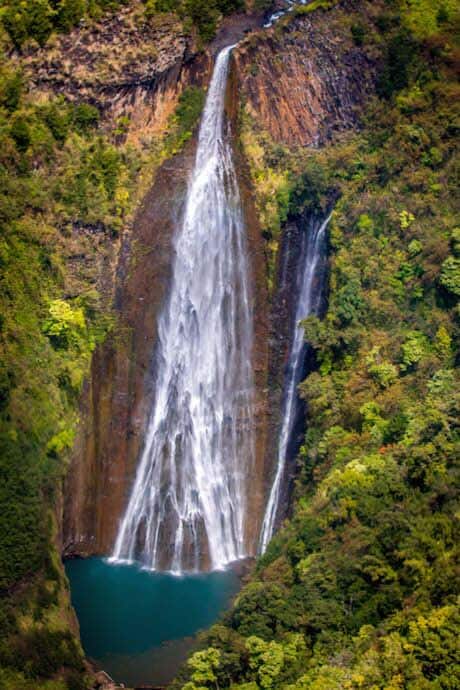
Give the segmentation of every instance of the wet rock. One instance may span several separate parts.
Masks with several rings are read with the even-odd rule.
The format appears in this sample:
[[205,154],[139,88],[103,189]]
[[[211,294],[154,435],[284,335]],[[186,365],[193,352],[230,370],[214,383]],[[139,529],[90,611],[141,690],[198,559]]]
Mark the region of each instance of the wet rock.
[[131,233],[125,239],[118,270],[115,306],[118,313],[117,331],[94,354],[90,379],[85,386],[82,402],[82,425],[76,443],[65,487],[63,530],[64,554],[111,553],[119,521],[127,501],[143,439],[143,433],[155,386],[152,361],[157,325],[157,316],[166,294],[171,276],[172,238],[174,223],[184,201],[187,178],[193,162],[195,143],[191,140],[182,153],[165,162],[158,172],[156,180],[137,213]]
[[119,690],[126,687],[122,684],[117,684],[105,671],[101,670],[95,674],[95,679],[94,686],[95,690]]

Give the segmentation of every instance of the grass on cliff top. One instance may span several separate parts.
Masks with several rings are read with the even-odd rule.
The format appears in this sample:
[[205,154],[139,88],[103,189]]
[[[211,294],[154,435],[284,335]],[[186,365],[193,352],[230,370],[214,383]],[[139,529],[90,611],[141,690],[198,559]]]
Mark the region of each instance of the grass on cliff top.
[[135,0],[61,0],[57,3],[53,0],[0,0],[0,20],[14,47],[20,51],[29,41],[43,47],[54,33],[68,33],[82,21],[88,22],[101,20],[105,14],[117,12],[124,6],[133,6],[132,19],[139,23],[152,21],[161,21],[162,15],[174,13],[183,21],[185,31],[195,27],[202,41],[207,43],[214,37],[220,17],[243,9],[245,5],[244,0],[146,0],[142,2]]
[[318,10],[318,9],[327,10],[331,9],[337,4],[339,0],[315,0],[305,5],[299,5],[295,7],[294,11],[294,15],[297,16],[307,15]]

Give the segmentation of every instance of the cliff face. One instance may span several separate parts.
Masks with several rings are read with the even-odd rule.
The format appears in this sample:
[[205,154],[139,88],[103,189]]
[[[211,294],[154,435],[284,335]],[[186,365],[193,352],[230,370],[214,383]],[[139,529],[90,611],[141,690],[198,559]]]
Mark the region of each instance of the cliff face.
[[[367,99],[373,93],[376,62],[376,54],[370,49],[355,45],[352,39],[349,8],[353,7],[355,23],[357,3],[345,2],[328,11],[322,10],[282,20],[271,28],[250,36],[240,43],[234,54],[242,100],[246,102],[248,110],[262,128],[268,131],[274,141],[292,146],[315,146],[333,138],[338,132],[354,128],[357,123],[357,117]],[[363,13],[363,23],[368,21],[367,9]]]
[[169,117],[174,109],[184,81],[190,81],[183,73],[190,59],[196,52],[193,39],[184,33],[181,23],[170,14],[146,20],[141,10],[137,11],[129,5],[114,13],[103,17],[99,22],[79,27],[68,34],[55,37],[53,43],[44,49],[30,49],[20,60],[32,85],[40,93],[63,94],[73,102],[85,101],[97,106],[103,112],[106,129],[113,129],[120,125],[120,118],[123,118],[123,134],[133,141],[147,144],[153,136],[163,131]]
[[256,210],[248,165],[242,151],[238,144],[239,84],[236,71],[231,68],[227,91],[227,109],[233,141],[234,157],[245,221],[248,255],[250,270],[254,338],[253,347],[253,376],[255,392],[254,411],[255,461],[253,470],[248,477],[249,484],[247,492],[250,503],[250,518],[246,525],[246,538],[250,554],[256,555],[265,504],[266,486],[267,431],[269,427],[270,410],[268,404],[267,375],[269,355],[269,312],[268,308],[269,298],[266,281],[266,260],[262,230]]
[[156,334],[157,316],[169,285],[172,249],[171,241],[175,218],[184,200],[186,180],[193,161],[194,146],[192,142],[185,150],[160,168],[155,182],[137,213],[129,239],[125,242],[119,268],[119,285],[116,292],[117,330],[95,355],[90,379],[84,394],[82,424],[66,485],[64,517],[64,547],[66,552],[109,553],[113,545],[118,523],[127,498],[127,490],[133,477],[136,462],[142,442],[142,435],[154,386],[151,374],[151,363]]
[[[196,142],[195,136],[181,152],[166,161],[155,173],[155,179],[122,243],[115,280],[116,333],[95,353],[90,378],[83,393],[81,424],[64,490],[63,537],[63,554],[111,553],[118,525],[128,498],[143,440],[143,434],[155,391],[155,371],[153,365],[158,314],[166,296],[171,276],[172,236],[185,199],[187,180],[193,164]],[[173,112],[178,96],[186,85],[204,85],[209,79],[213,55],[225,45],[240,40],[248,27],[259,22],[259,18],[242,15],[224,23],[216,40],[207,51],[189,59],[184,52],[171,58],[169,65],[158,80],[138,75],[133,94],[143,92],[142,100],[149,103],[149,135],[154,136],[157,126],[164,129],[158,107],[163,114]],[[254,276],[259,275],[257,282],[263,284],[263,253],[262,242],[250,196],[242,192],[250,229],[248,238]],[[118,97],[124,104],[125,110],[136,122],[138,94],[131,102],[126,92],[132,87],[121,84]],[[256,328],[262,352],[255,353],[255,369],[262,372],[266,366],[262,362],[266,348],[262,322]],[[251,474],[252,495],[257,497],[257,516],[261,515],[263,499],[259,472]],[[255,552],[259,521],[259,516],[248,528],[248,540]],[[256,313],[262,314],[265,301],[255,289]],[[235,110],[230,105],[238,101],[229,93],[229,117],[236,125]],[[259,443],[258,458],[263,458],[265,450]],[[108,103],[107,122],[114,118]],[[158,105],[163,98],[167,106]]]
[[[63,542],[65,554],[110,553],[128,495],[142,443],[147,415],[155,389],[155,376],[151,366],[155,346],[157,316],[167,291],[170,277],[172,232],[184,199],[187,177],[193,162],[195,143],[191,140],[183,152],[166,161],[159,170],[124,243],[117,276],[116,304],[118,327],[110,340],[95,354],[91,378],[84,393],[82,423],[65,489]],[[243,101],[262,129],[267,130],[274,141],[294,147],[319,144],[356,125],[356,110],[362,106],[373,85],[374,57],[356,48],[344,26],[346,6],[330,12],[298,17],[286,24],[252,33],[236,47],[228,93],[228,111],[233,132],[237,136],[239,106]],[[255,326],[254,365],[256,389],[256,466],[249,493],[252,498],[251,519],[246,536],[255,553],[259,530],[276,454],[276,442],[279,426],[284,372],[292,331],[296,265],[300,238],[308,223],[305,217],[292,217],[284,230],[278,260],[278,288],[269,300],[266,279],[266,255],[248,167],[235,137],[235,154],[246,219],[253,288]],[[184,84],[206,82],[210,74],[211,56],[221,47],[241,38],[248,18],[235,25],[227,24],[206,55],[192,57],[181,37],[174,44],[167,67],[155,78],[146,68],[135,73],[132,84],[119,83],[115,105],[107,95],[115,85],[99,84],[94,92],[105,103],[111,118],[121,102],[133,115],[131,136],[135,136],[136,116],[154,130],[173,106]],[[140,100],[146,106],[136,110]]]
[[[234,52],[234,78],[239,99],[259,130],[267,132],[271,140],[294,151],[299,147],[317,147],[336,139],[341,133],[358,128],[360,112],[374,92],[378,58],[374,50],[356,46],[352,39],[349,11],[353,9],[355,22],[360,3],[343,2],[328,12],[321,10],[311,15],[301,15],[250,36],[240,43]],[[268,497],[276,463],[281,420],[285,373],[295,324],[296,279],[301,253],[302,238],[316,218],[314,214],[303,213],[290,215],[283,226],[277,254],[275,287],[271,296],[263,305],[267,341],[265,367],[259,374],[259,390],[262,391],[257,441],[265,450],[260,466],[264,468],[264,506]],[[285,485],[282,489],[280,519],[289,511],[289,497],[295,471],[294,463],[303,434],[304,411],[301,406],[298,411],[299,433],[289,449]],[[369,23],[368,9],[360,15],[364,26]],[[321,297],[324,309],[326,301],[326,283]],[[310,357],[306,366],[314,365]]]
[[[210,631],[203,645],[221,652],[218,685],[234,687],[260,682],[260,655],[275,650],[285,661],[274,674],[273,685],[310,688],[381,687],[449,683],[453,675],[452,650],[458,635],[456,568],[452,553],[456,505],[455,477],[457,469],[455,407],[458,403],[455,371],[456,303],[460,288],[451,271],[460,251],[452,191],[458,147],[454,135],[459,110],[455,99],[453,35],[456,19],[429,26],[429,6],[365,3],[367,9],[380,11],[376,21],[366,22],[355,11],[347,18],[348,4],[328,12],[331,23],[341,14],[340,39],[348,43],[351,30],[370,58],[369,43],[382,53],[378,94],[363,108],[362,131],[345,133],[323,149],[295,150],[292,156],[268,137],[257,136],[261,118],[242,119],[243,143],[249,159],[255,195],[265,199],[287,192],[280,170],[293,172],[289,209],[325,209],[332,195],[337,195],[331,220],[330,291],[326,318],[322,324],[312,318],[306,329],[321,366],[301,383],[300,391],[307,403],[309,431],[304,435],[293,518],[279,534],[227,615],[224,625]],[[425,629],[436,619],[437,667],[426,663]],[[284,243],[294,218],[282,227],[279,269],[284,269]],[[287,660],[295,631],[299,641],[292,665]],[[276,224],[269,225],[267,244],[277,241]],[[264,121],[264,127],[280,133],[279,122]],[[426,138],[409,143],[412,132],[426,133]],[[442,376],[449,376],[450,384],[437,385]],[[181,685],[191,677],[185,669]],[[414,656],[414,641],[422,651]]]
[[[116,235],[103,227],[74,223],[66,234],[63,251],[66,264],[66,294],[80,294],[82,283],[95,287],[104,305],[115,307],[117,327],[108,340],[94,353],[90,377],[83,391],[80,417],[81,421],[64,489],[61,544],[64,554],[77,543],[79,552],[110,552],[117,522],[126,498],[126,477],[131,478],[141,442],[149,390],[145,375],[149,368],[155,334],[157,308],[162,303],[169,276],[173,215],[179,211],[195,146],[190,141],[183,151],[163,166],[157,176],[146,185],[140,175],[139,189],[151,187],[134,215],[126,219],[122,232]],[[150,151],[161,140],[185,86],[205,84],[209,76],[210,54],[197,54],[193,36],[184,33],[181,24],[171,16],[165,15],[146,21],[143,12],[130,5],[104,17],[98,22],[80,26],[66,35],[56,36],[46,48],[30,47],[16,59],[26,74],[32,97],[39,103],[58,95],[77,104],[84,102],[96,106],[101,116],[101,127],[112,139],[131,146],[140,162],[149,161]],[[155,164],[147,163],[151,176],[155,174]]]

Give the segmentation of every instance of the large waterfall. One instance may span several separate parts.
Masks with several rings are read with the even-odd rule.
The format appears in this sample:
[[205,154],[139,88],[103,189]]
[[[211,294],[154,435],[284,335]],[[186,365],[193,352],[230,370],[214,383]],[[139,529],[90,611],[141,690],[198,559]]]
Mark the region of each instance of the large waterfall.
[[189,183],[184,213],[175,235],[175,254],[170,292],[159,319],[156,370],[155,398],[132,491],[117,537],[113,555],[114,560],[135,560],[152,569],[169,569],[175,572],[209,567],[215,569],[246,555],[245,522],[247,515],[247,485],[253,462],[252,415],[253,393],[251,353],[252,345],[252,325],[243,217],[229,139],[225,130],[225,94],[231,46],[218,55],[208,92],[200,128],[195,164]]
[[297,387],[303,377],[307,350],[304,338],[304,329],[298,324],[301,320],[312,314],[318,313],[321,301],[323,280],[322,261],[325,255],[326,229],[330,218],[330,214],[322,223],[313,217],[304,238],[304,246],[298,266],[297,289],[297,301],[295,313],[295,329],[292,341],[286,373],[281,428],[278,442],[276,470],[265,512],[260,539],[260,551],[264,552],[273,534],[276,524],[290,440],[294,429],[298,406],[298,398]]

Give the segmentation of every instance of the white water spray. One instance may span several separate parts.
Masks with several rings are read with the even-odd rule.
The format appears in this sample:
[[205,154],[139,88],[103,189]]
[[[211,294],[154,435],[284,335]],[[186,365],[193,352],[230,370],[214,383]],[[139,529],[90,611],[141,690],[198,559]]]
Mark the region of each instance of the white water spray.
[[330,218],[330,214],[323,223],[312,227],[306,238],[306,246],[300,264],[298,286],[298,295],[295,316],[295,331],[291,347],[285,381],[285,389],[281,429],[278,443],[277,464],[276,471],[266,508],[260,538],[260,552],[264,552],[274,532],[278,512],[280,496],[285,470],[289,442],[292,434],[296,415],[298,400],[297,387],[301,381],[304,368],[306,347],[304,337],[304,329],[298,324],[301,320],[312,314],[318,313],[321,299],[321,291],[316,284],[319,262],[324,254],[326,230]]
[[112,560],[137,560],[152,569],[197,570],[205,564],[215,569],[247,555],[244,524],[247,511],[246,489],[253,462],[252,415],[253,393],[251,353],[252,329],[243,218],[230,144],[224,130],[224,103],[231,46],[218,55],[208,92],[201,122],[194,170],[189,183],[183,219],[176,233],[172,283],[169,298],[159,318],[156,366],[156,395],[133,488],[117,537]]

